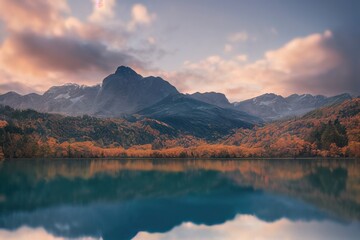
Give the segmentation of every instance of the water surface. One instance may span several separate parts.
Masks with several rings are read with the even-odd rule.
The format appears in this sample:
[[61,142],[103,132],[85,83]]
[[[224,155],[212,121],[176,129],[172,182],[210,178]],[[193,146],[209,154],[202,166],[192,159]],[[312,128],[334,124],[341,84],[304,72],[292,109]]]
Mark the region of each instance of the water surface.
[[358,239],[360,232],[360,161],[339,159],[325,160],[312,159],[300,160],[173,160],[169,159],[145,160],[72,159],[66,160],[50,159],[48,160],[7,160],[0,163],[0,239],[255,239]]

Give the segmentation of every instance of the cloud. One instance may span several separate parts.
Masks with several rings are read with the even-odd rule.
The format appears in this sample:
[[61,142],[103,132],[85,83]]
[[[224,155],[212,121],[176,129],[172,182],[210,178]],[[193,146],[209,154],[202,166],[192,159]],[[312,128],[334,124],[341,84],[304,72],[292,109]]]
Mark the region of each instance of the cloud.
[[131,20],[121,19],[115,13],[115,0],[106,0],[101,8],[94,7],[89,17],[82,20],[73,16],[66,0],[50,1],[15,0],[11,1],[0,0],[0,19],[4,24],[3,40],[0,44],[0,82],[2,89],[11,86],[22,92],[30,89],[43,90],[52,85],[73,82],[84,84],[97,83],[121,64],[129,65],[142,73],[155,73],[162,76],[171,82],[180,90],[185,92],[208,91],[217,91],[225,93],[233,101],[249,98],[267,92],[273,92],[285,95],[293,93],[307,93],[332,95],[344,92],[360,95],[360,33],[353,28],[342,31],[327,31],[293,39],[277,49],[269,50],[258,60],[250,61],[246,55],[236,55],[234,49],[237,43],[248,41],[254,39],[246,31],[230,34],[223,51],[230,53],[224,57],[215,54],[198,61],[187,61],[179,70],[167,72],[152,69],[150,63],[167,53],[159,47],[155,37],[142,35],[142,27],[149,27],[156,18],[156,14],[151,12],[143,4],[134,4],[130,10]]
[[0,19],[4,21],[7,29],[16,31],[20,31],[30,29],[35,32],[40,32],[46,34],[52,33],[55,34],[61,34],[63,16],[70,12],[69,6],[67,4],[66,0],[50,1],[15,0],[10,1],[4,0],[0,0],[0,8],[1,10]]
[[71,72],[75,72],[88,69],[92,69],[105,72],[113,70],[117,65],[121,64],[141,67],[142,63],[127,53],[114,51],[109,51],[106,46],[97,42],[80,40],[75,38],[67,37],[48,37],[32,33],[21,33],[19,34],[14,34],[4,42],[1,51],[1,60],[6,66],[14,71],[19,70],[30,72],[41,74],[48,71]]
[[248,58],[247,55],[243,54],[242,55],[238,55],[234,58],[237,60],[241,62],[246,62]]
[[35,88],[31,87],[19,82],[14,82],[8,81],[4,83],[0,83],[0,94],[3,94],[12,91],[14,91],[15,88],[17,90],[15,91],[21,94],[32,92],[31,93],[37,92]]
[[224,48],[224,52],[227,53],[229,53],[233,51],[233,46],[230,44],[225,44]]
[[129,22],[128,27],[130,30],[134,30],[137,26],[148,25],[150,25],[156,18],[156,14],[152,13],[149,13],[148,9],[142,4],[134,4],[131,11],[132,20]]
[[326,31],[322,34],[314,34],[304,38],[298,38],[294,39],[281,48],[273,51],[269,51],[265,54],[265,58],[270,68],[287,73],[301,73],[305,72],[308,74],[318,74],[321,72],[327,71],[339,64],[340,59],[336,51],[326,46],[325,42],[330,40],[333,36],[332,32]]
[[[56,236],[48,232],[43,228],[36,228],[22,227],[12,231],[6,230],[0,230],[0,240],[24,240],[28,239],[47,240],[63,240],[68,239],[68,238]],[[99,237],[101,238],[97,238],[91,237],[92,236],[87,237],[84,237],[86,236],[74,239],[75,240],[99,240],[103,238]]]
[[[49,37],[33,33],[25,32],[23,33],[14,33],[6,39],[0,49],[0,59],[1,67],[6,70],[7,74],[16,82],[24,84],[30,89],[29,82],[37,91],[46,89],[53,85],[62,84],[66,82],[75,82],[81,84],[91,84],[98,83],[107,75],[115,70],[118,65],[127,65],[139,70],[146,68],[146,62],[143,60],[139,60],[132,55],[130,50],[126,49],[120,50],[109,50],[107,46],[96,41],[88,41],[83,39],[73,38],[68,36],[64,37],[53,36]],[[19,88],[20,85],[12,85],[14,90],[24,93],[26,89],[23,87]]]
[[[255,81],[249,81],[248,78],[253,77],[252,71],[246,67],[246,62],[239,60],[238,56],[228,59],[223,58],[217,55],[212,55],[198,62],[189,62],[185,63],[183,69],[179,71],[180,74],[176,72],[168,79],[172,82],[175,78],[174,84],[182,91],[189,93],[198,91],[203,92],[215,91],[225,93],[230,99],[234,100],[238,98],[239,94],[234,92],[232,89],[245,86],[244,91],[245,97],[252,96],[253,94],[257,94],[260,89],[259,84]],[[239,59],[244,60],[244,55]],[[178,86],[179,82],[182,84]],[[181,75],[181,78],[177,77]]]
[[116,1],[114,0],[108,0],[99,2],[99,0],[92,0],[93,6],[93,11],[91,15],[90,14],[89,19],[91,22],[100,23],[105,23],[110,19],[114,18],[115,14],[114,15],[114,10],[116,3]]
[[157,233],[139,232],[134,238],[134,240],[140,239],[157,240],[165,240],[170,239],[174,240],[181,239],[221,239],[225,240],[236,239],[351,239],[357,231],[357,227],[356,224],[338,224],[327,221],[320,222],[316,221],[305,222],[305,221],[292,222],[286,219],[282,219],[274,222],[264,222],[253,216],[247,215],[237,215],[233,220],[220,224],[209,226],[202,224],[196,224],[189,222],[185,222],[169,231],[164,233]]
[[148,40],[148,43],[152,45],[156,43],[156,39],[153,37],[148,37],[147,42]]
[[266,52],[265,59],[268,68],[281,73],[280,85],[277,88],[283,87],[287,92],[318,93],[328,95],[332,95],[344,92],[348,92],[354,94],[359,94],[360,90],[360,49],[356,43],[360,40],[360,36],[355,34],[349,33],[341,34],[327,30],[321,34],[313,34],[304,38],[298,38],[291,41],[283,47],[277,50]]
[[246,42],[249,38],[249,36],[247,32],[243,31],[241,32],[239,32],[231,34],[228,38],[228,41],[236,43],[237,42]]
[[[0,19],[5,25],[4,39],[0,44],[0,54],[1,90],[13,87],[13,90],[24,93],[34,89],[38,92],[40,90],[44,91],[50,86],[67,82],[75,82],[81,84],[88,84],[99,83],[104,77],[112,72],[120,65],[127,65],[141,72],[150,68],[150,60],[161,57],[166,53],[156,45],[155,37],[139,36],[139,32],[134,30],[137,25],[149,25],[155,18],[155,14],[149,13],[144,5],[137,4],[132,7],[132,19],[128,21],[120,19],[114,14],[115,0],[104,1],[102,7],[96,7],[94,1],[88,1],[88,4],[93,4],[93,11],[84,21],[72,15],[66,0],[36,2],[29,0],[18,0],[10,1],[0,0]],[[135,38],[141,43],[138,47],[130,41]],[[134,28],[130,32],[128,27],[129,21],[134,23]]]
[[[322,33],[317,33],[304,37],[295,38],[276,50],[267,51],[261,59],[249,63],[245,55],[229,58],[223,58],[219,56],[210,56],[198,62],[187,62],[180,71],[173,73],[174,83],[181,83],[179,90],[189,92],[204,92],[213,90],[225,93],[232,102],[245,99],[269,92],[273,92],[287,96],[293,93],[306,93],[332,95],[347,92],[356,95],[360,94],[360,47],[355,43],[360,41],[359,35],[355,34],[333,32],[328,30]],[[179,79],[178,75],[182,75],[183,79]]]

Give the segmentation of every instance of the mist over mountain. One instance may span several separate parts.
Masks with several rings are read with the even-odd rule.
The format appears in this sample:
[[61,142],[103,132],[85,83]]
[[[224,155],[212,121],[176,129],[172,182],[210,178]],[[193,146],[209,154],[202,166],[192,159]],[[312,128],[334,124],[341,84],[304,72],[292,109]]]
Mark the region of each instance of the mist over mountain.
[[350,95],[346,93],[330,97],[319,95],[314,96],[310,94],[302,94],[304,95],[293,94],[285,98],[281,96],[271,93],[267,93],[254,98],[239,102],[234,102],[234,107],[239,110],[243,111],[255,116],[260,117],[268,121],[280,119],[285,117],[300,116],[315,109],[325,106],[331,106],[329,105],[340,103],[346,100],[353,99]]

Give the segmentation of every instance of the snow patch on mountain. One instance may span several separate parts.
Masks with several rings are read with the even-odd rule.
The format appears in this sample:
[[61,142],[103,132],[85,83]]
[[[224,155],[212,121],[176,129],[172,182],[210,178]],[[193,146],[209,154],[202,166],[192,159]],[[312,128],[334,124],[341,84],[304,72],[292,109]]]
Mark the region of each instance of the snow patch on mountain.
[[53,99],[63,99],[61,98],[65,99],[69,99],[70,97],[69,93],[64,93],[66,94],[60,94]]
[[83,95],[80,96],[75,98],[70,99],[71,102],[74,103],[78,102],[80,100],[85,96]]

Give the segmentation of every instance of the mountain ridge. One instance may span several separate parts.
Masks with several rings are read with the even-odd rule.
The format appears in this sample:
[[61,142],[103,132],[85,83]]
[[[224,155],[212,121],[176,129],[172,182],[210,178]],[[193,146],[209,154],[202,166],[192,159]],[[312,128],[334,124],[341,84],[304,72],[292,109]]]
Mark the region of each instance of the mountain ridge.
[[[72,116],[90,115],[104,117],[121,117],[127,114],[131,114],[139,110],[155,103],[170,94],[178,93],[176,88],[162,78],[153,76],[143,77],[130,68],[125,66],[120,66],[114,73],[104,78],[101,85],[88,86],[69,83],[59,86],[55,86],[51,87],[41,95],[31,95],[32,94],[22,95],[14,92],[10,92],[0,95],[0,104],[6,105],[18,109],[33,109],[40,112],[59,113]],[[30,96],[34,98],[29,101]]]
[[286,97],[272,93],[267,93],[256,97],[239,102],[233,103],[234,107],[239,110],[246,112],[255,116],[260,117],[267,121],[277,120],[283,118],[297,116],[301,116],[313,110],[321,107],[328,106],[333,104],[340,103],[346,100],[352,99],[351,95],[347,93],[340,94],[335,96],[328,97],[321,95],[302,94],[302,95],[297,94],[293,94]]
[[[52,86],[41,95],[34,93],[23,95],[11,91],[0,96],[0,104],[6,105],[18,109],[33,109],[40,112],[58,113],[71,116],[80,116],[84,114],[99,117],[123,117],[136,113],[153,105],[159,102],[170,95],[179,94],[179,91],[167,81],[159,77],[150,76],[144,77],[137,73],[129,67],[125,66],[119,66],[116,71],[103,79],[102,84],[98,84],[93,86],[80,85],[72,83],[68,83],[61,86]],[[190,94],[186,94],[187,97],[222,108],[235,110],[249,114],[267,121],[271,121],[294,116],[301,116],[312,110],[325,106],[344,101],[352,97],[348,94],[342,94],[330,97],[326,97],[322,95],[300,94],[293,94],[286,97],[272,93],[267,93],[253,98],[238,102],[231,103],[223,93],[213,92],[196,93]]]
[[232,105],[227,98],[225,94],[211,91],[213,92],[203,92],[205,93],[196,92],[192,94],[185,94],[188,96],[197,100],[201,101],[218,106],[224,108],[232,108]]

